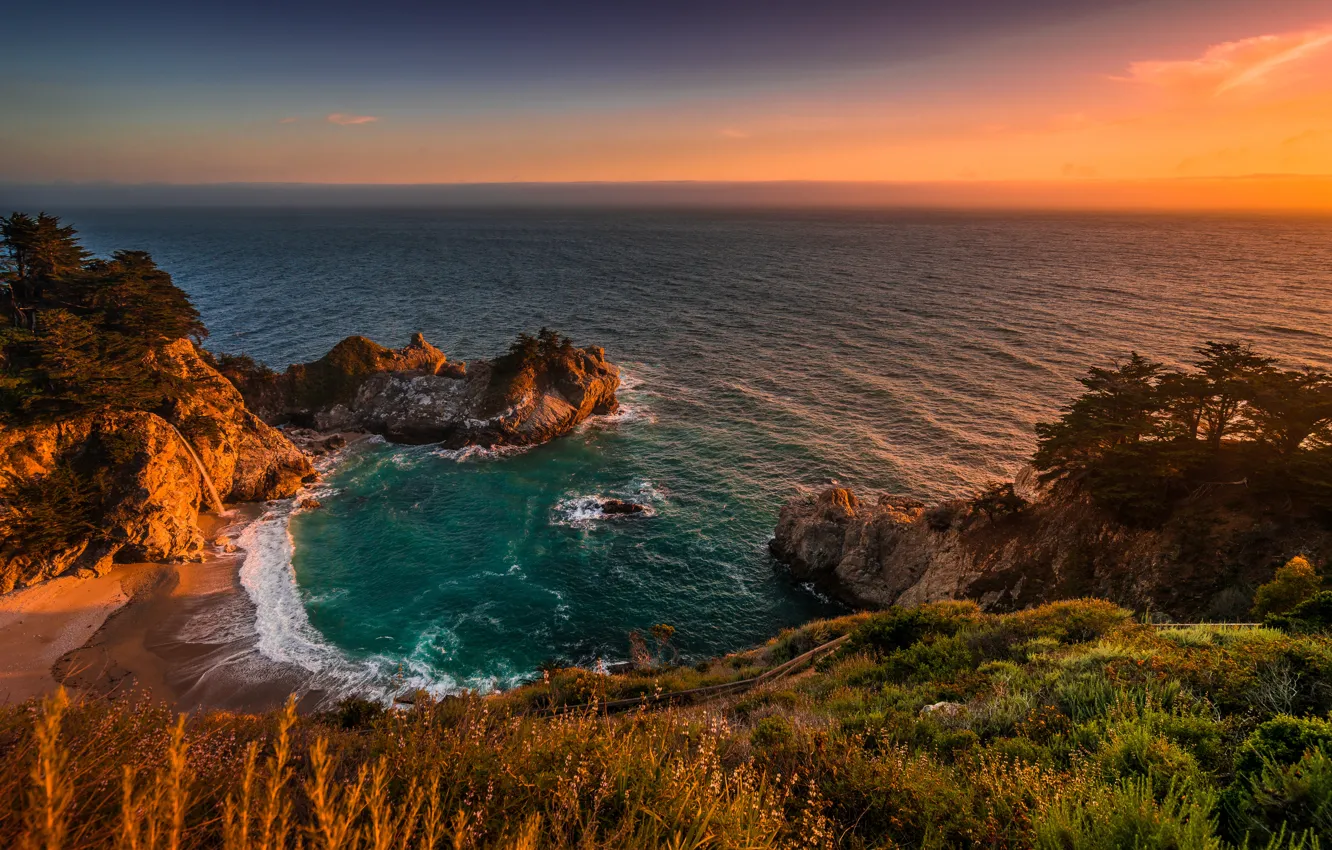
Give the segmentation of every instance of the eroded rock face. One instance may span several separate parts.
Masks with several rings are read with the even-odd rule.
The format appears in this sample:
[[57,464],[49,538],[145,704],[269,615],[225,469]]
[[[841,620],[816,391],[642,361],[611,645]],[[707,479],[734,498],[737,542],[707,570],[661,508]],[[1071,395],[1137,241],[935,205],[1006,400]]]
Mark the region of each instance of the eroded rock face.
[[839,487],[794,497],[782,508],[771,551],[800,580],[814,581],[848,603],[862,608],[917,604],[947,599],[973,599],[989,610],[1010,610],[1059,599],[1096,596],[1136,609],[1150,608],[1178,619],[1202,617],[1240,619],[1246,617],[1256,585],[1269,580],[1280,563],[1301,552],[1323,560],[1332,555],[1332,533],[1313,520],[1215,504],[1183,508],[1160,529],[1125,527],[1073,490],[1035,491],[1026,475],[1018,488],[1033,503],[1020,514],[995,520],[971,515],[969,504],[958,500],[928,508],[919,501],[885,495],[870,503]]
[[[105,411],[82,414],[56,422],[0,429],[0,493],[6,498],[0,520],[0,593],[65,573],[88,574],[104,573],[113,561],[155,561],[195,556],[204,545],[197,523],[200,509],[214,507],[206,488],[211,481],[221,499],[234,502],[291,496],[314,471],[307,457],[280,433],[248,412],[238,391],[202,359],[189,340],[176,340],[155,355],[162,375],[181,380],[185,390],[169,409],[158,411]],[[74,493],[66,518],[58,508],[42,524],[23,518],[35,501],[64,499]],[[47,533],[68,518],[67,534]]]
[[178,340],[164,347],[157,358],[163,372],[179,377],[193,388],[163,416],[185,435],[199,455],[224,501],[257,501],[288,496],[295,492],[314,471],[308,457],[285,436],[252,413],[235,386],[201,358],[189,340]]
[[320,361],[290,368],[283,376],[233,376],[253,407],[274,422],[298,422],[323,432],[367,431],[401,443],[442,443],[449,446],[538,444],[568,432],[590,416],[612,413],[618,408],[619,369],[607,361],[601,348],[575,349],[548,364],[538,379],[524,384],[519,377],[497,377],[493,361],[479,361],[469,365],[451,361],[417,334],[407,347],[393,351],[361,338],[348,338]]

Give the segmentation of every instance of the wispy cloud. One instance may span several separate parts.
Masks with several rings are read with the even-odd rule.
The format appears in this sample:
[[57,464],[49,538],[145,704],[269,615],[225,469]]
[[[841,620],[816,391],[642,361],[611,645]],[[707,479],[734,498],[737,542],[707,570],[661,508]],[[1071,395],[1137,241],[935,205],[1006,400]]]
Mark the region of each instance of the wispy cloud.
[[1127,76],[1118,79],[1151,85],[1163,88],[1218,95],[1240,88],[1260,85],[1278,70],[1309,58],[1332,45],[1332,25],[1318,29],[1278,35],[1266,35],[1213,45],[1196,59],[1169,61],[1141,61],[1130,64]]
[[285,124],[289,124],[296,123],[299,119],[296,117],[283,117],[278,123]]
[[346,126],[353,125],[361,125],[379,121],[380,117],[374,116],[356,115],[344,113],[332,113],[327,116],[326,120],[330,123]]

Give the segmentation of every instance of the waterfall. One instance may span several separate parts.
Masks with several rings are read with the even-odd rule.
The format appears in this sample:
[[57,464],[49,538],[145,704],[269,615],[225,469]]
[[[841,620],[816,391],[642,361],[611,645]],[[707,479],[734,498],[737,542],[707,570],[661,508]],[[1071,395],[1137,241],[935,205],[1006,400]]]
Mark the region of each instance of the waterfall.
[[168,423],[179,439],[192,459],[202,478],[203,483],[216,514],[221,515],[224,511],[224,506],[212,480],[195,450],[189,442],[174,425]]

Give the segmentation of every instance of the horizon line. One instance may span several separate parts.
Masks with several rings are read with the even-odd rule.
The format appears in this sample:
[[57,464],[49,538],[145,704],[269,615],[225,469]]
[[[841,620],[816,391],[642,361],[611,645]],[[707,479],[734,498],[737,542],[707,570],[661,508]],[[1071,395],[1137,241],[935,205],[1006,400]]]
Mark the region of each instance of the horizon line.
[[507,181],[435,183],[354,183],[243,181],[200,183],[88,181],[0,181],[0,207],[40,207],[291,206],[314,203],[335,206],[543,207],[744,208],[843,208],[1130,212],[1332,213],[1332,174],[1253,174],[1214,177],[1076,178],[1033,180],[862,181],[784,180]]

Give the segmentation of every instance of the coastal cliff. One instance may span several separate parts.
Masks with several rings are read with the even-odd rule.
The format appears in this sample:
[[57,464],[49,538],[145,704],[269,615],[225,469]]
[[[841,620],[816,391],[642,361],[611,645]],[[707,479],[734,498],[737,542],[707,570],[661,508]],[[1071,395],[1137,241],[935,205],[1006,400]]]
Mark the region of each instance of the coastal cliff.
[[220,511],[224,502],[260,501],[291,496],[315,474],[309,455],[272,423],[309,425],[323,431],[367,431],[398,442],[496,445],[535,444],[560,436],[590,416],[614,412],[620,373],[599,348],[579,349],[549,333],[540,337],[521,337],[508,355],[473,365],[452,362],[418,334],[402,349],[390,350],[358,336],[346,339],[318,362],[296,365],[279,375],[225,358],[218,362],[184,338],[150,348],[136,366],[160,391],[150,409],[121,409],[106,403],[70,414],[8,423],[0,433],[0,593],[64,574],[98,575],[117,561],[154,561],[197,557],[204,545],[198,519],[202,510]]
[[451,360],[417,333],[403,349],[388,349],[362,337],[348,337],[317,361],[290,366],[284,374],[269,372],[232,360],[221,367],[240,389],[251,408],[271,423],[294,424],[325,432],[358,431],[374,433],[398,443],[441,443],[449,447],[537,444],[565,434],[590,416],[612,413],[618,408],[619,371],[598,347],[579,348],[546,330],[534,338],[523,334],[506,355],[469,364]]
[[218,508],[220,501],[251,501],[291,496],[314,471],[308,458],[284,436],[248,411],[238,391],[203,359],[191,341],[180,338],[151,353],[151,368],[162,380],[175,382],[181,389],[154,411],[103,409],[0,429],[0,492],[6,493],[6,510],[0,520],[0,593],[65,573],[99,574],[114,561],[164,560],[192,556],[204,547],[197,520],[201,510]]
[[956,599],[976,600],[985,610],[1010,611],[1055,600],[1094,596],[1136,609],[1157,611],[1176,619],[1246,619],[1255,587],[1271,578],[1279,564],[1302,552],[1320,561],[1332,554],[1332,534],[1323,523],[1282,510],[1265,510],[1241,492],[1222,492],[1177,510],[1159,527],[1137,527],[1120,522],[1071,484],[1040,488],[1030,470],[1018,478],[1015,489],[1026,504],[1019,512],[988,518],[967,499],[930,506],[913,499],[883,495],[870,502],[841,487],[797,495],[782,508],[770,551],[801,581],[811,581],[852,606],[872,608]]

